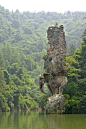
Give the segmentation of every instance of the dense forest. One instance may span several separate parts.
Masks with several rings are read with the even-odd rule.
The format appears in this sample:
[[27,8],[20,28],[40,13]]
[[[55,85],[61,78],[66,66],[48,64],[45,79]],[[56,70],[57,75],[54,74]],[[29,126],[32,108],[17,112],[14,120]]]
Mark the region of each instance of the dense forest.
[[[47,95],[42,94],[39,89],[38,82],[38,78],[40,74],[44,71],[44,62],[42,58],[43,56],[47,51],[48,46],[47,43],[47,31],[48,27],[54,25],[56,21],[57,22],[61,25],[62,24],[64,25],[64,29],[66,37],[67,47],[67,68],[68,74],[67,72],[68,83],[65,87],[63,92],[64,96],[68,98],[68,103],[66,106],[66,113],[71,113],[76,112],[77,108],[79,113],[81,113],[79,109],[83,109],[82,113],[86,113],[86,103],[85,105],[86,97],[86,90],[85,92],[86,86],[86,59],[85,61],[86,55],[86,33],[85,29],[86,27],[85,22],[86,24],[85,16],[86,18],[86,12],[70,12],[70,11],[63,13],[65,14],[53,12],[44,12],[44,11],[36,13],[26,12],[20,13],[17,9],[15,12],[11,12],[3,7],[1,5],[0,7],[0,110],[5,111],[11,111],[15,109],[19,110],[32,109],[37,109],[41,108],[44,109],[45,107],[46,99],[49,94]],[[45,90],[48,90],[46,86],[45,85]]]

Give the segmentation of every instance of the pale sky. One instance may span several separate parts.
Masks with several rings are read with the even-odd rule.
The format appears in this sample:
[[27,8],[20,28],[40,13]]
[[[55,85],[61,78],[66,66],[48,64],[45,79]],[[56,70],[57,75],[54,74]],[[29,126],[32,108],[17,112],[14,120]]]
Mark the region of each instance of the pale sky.
[[86,9],[86,0],[0,0],[0,5],[4,7],[6,8],[4,9],[9,9],[11,11],[13,10],[14,12],[17,8],[20,12],[26,11],[35,12],[43,11],[48,12],[48,11],[50,12],[54,11],[53,12],[63,13],[67,11],[73,11],[71,12],[78,11],[84,11],[85,13]]

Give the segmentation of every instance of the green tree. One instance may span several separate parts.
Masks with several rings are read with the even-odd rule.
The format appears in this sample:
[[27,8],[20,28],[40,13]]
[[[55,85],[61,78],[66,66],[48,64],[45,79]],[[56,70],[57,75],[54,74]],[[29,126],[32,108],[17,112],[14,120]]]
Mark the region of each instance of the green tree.
[[76,49],[74,45],[73,44],[68,48],[67,52],[67,56],[73,56]]

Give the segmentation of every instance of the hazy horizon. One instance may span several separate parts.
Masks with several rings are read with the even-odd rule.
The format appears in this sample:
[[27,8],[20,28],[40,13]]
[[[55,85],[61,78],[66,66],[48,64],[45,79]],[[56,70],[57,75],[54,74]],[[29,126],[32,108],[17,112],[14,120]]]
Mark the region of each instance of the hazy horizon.
[[44,0],[43,1],[37,0],[30,0],[32,1],[28,0],[21,0],[23,1],[17,0],[14,1],[10,0],[4,0],[0,2],[0,5],[4,7],[4,8],[9,10],[10,11],[14,11],[19,10],[19,12],[29,11],[30,12],[40,12],[42,11],[47,12],[51,12],[64,13],[68,11],[73,12],[79,11],[80,12],[86,12],[85,1],[85,0],[80,1],[76,0],[77,1],[73,0],[71,1],[67,0],[63,1],[63,0],[58,1],[56,0],[51,1],[47,0],[48,1]]

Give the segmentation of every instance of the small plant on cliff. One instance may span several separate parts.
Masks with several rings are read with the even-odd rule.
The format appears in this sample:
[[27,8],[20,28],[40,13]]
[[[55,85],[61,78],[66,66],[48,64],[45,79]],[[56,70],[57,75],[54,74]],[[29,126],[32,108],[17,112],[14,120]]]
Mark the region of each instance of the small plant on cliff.
[[46,60],[48,57],[48,55],[46,54],[43,55],[43,60]]
[[58,25],[59,25],[57,21],[54,25],[55,27],[55,31],[58,31]]
[[55,22],[54,26],[57,27],[59,26],[58,22]]
[[64,96],[66,99],[70,99],[70,96],[68,94],[64,94]]

